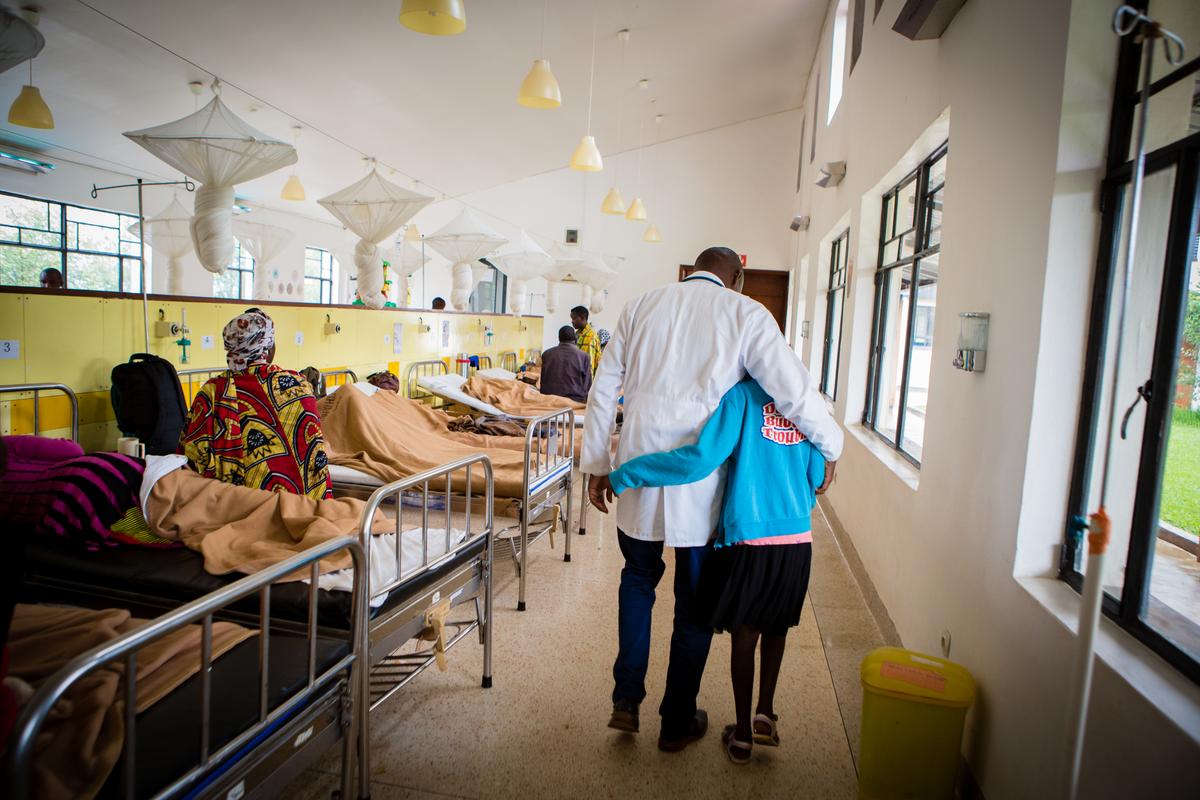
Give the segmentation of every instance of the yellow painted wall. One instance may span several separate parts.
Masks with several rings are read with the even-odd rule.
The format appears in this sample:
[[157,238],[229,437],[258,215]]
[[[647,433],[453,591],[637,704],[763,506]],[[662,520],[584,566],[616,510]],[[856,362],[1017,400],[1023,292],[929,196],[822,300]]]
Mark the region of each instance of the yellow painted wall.
[[[543,320],[539,317],[456,314],[417,310],[271,305],[263,308],[275,320],[277,341],[276,363],[287,369],[349,367],[361,377],[389,367],[403,378],[403,369],[413,361],[448,357],[460,352],[495,356],[508,349],[523,353],[541,345]],[[144,348],[141,298],[108,298],[0,293],[0,341],[19,341],[19,357],[0,360],[0,385],[58,381],[71,387],[80,396],[81,440],[87,450],[114,448],[118,433],[109,399],[111,368]],[[220,333],[226,322],[252,304],[247,301],[224,303],[150,300],[151,352],[172,362],[179,369],[225,366]],[[0,434],[27,433],[32,430],[32,401],[19,399],[0,403]],[[161,311],[167,320],[179,322],[185,309],[190,332],[189,363],[181,363],[181,349],[172,338],[155,338],[152,325]],[[43,432],[68,427],[67,402],[45,394],[39,407]],[[395,324],[403,324],[400,352],[395,352],[392,340]],[[343,328],[337,335],[325,335],[327,316]],[[442,346],[442,323],[449,322],[449,343]],[[484,325],[493,328],[490,343],[485,339]],[[205,336],[212,338],[210,347],[202,344]]]

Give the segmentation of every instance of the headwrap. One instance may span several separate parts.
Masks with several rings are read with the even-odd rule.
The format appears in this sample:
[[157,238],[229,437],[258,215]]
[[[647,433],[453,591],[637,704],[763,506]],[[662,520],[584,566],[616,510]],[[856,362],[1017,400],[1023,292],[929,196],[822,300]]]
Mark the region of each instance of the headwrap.
[[275,344],[275,330],[273,320],[258,308],[252,308],[228,322],[223,331],[223,337],[227,358],[227,365],[232,372],[241,372],[254,365],[268,363],[268,353]]
[[597,336],[601,347],[606,346],[611,337],[610,332],[606,329],[601,328],[597,330]]

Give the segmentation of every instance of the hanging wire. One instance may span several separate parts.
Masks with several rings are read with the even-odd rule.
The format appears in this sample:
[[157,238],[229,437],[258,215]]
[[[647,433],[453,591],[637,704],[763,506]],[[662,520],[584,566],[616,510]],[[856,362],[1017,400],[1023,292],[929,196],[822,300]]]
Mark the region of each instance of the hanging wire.
[[541,34],[540,49],[540,57],[545,61],[545,38],[546,28],[547,12],[549,0],[545,0],[543,8]]
[[596,3],[593,1],[592,5],[593,15],[593,29],[589,86],[587,121],[587,135],[591,134],[592,111],[595,69],[597,32],[598,26],[598,16]]

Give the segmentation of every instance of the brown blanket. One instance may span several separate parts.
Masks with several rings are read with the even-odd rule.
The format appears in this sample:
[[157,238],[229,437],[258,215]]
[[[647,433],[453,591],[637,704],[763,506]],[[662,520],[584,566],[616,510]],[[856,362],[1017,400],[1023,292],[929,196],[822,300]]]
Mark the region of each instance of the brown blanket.
[[[495,477],[495,492],[498,497],[519,497],[523,489],[524,439],[447,432],[449,416],[410,400],[379,392],[369,397],[357,390],[343,389],[322,400],[318,405],[328,455],[332,463],[357,469],[385,481],[392,481],[411,476],[484,450],[491,460]],[[482,495],[483,473],[476,468],[472,478],[472,493]],[[465,471],[458,471],[453,488],[461,490],[465,487]],[[444,488],[444,482],[431,482],[431,489]]]
[[[104,667],[77,681],[54,707],[37,742],[31,780],[33,798],[90,798],[97,794],[118,760],[124,743],[124,661]],[[10,674],[38,688],[70,660],[93,647],[109,642],[145,624],[122,609],[92,610],[51,606],[17,605],[9,634]],[[193,624],[165,636],[140,650],[137,657],[137,713],[144,711],[200,670],[201,627]],[[255,633],[232,623],[216,622],[213,626],[213,654],[215,658]]]
[[526,430],[522,422],[509,417],[500,417],[488,415],[473,416],[468,415],[451,418],[448,427],[450,432],[456,432],[475,433],[487,436],[496,436],[519,437],[523,440]]
[[567,408],[581,414],[587,405],[563,397],[543,394],[535,388],[520,381],[501,378],[492,378],[476,374],[471,377],[462,388],[465,393],[494,406],[508,414],[519,416],[538,416]]
[[[154,485],[147,503],[147,523],[154,534],[179,541],[204,555],[206,571],[216,576],[236,572],[248,574],[256,572],[334,538],[357,534],[364,505],[363,501],[347,498],[316,500],[304,496],[237,486],[206,478],[186,469],[167,474]],[[350,566],[350,555],[344,551],[321,561],[321,573]],[[376,516],[376,534],[391,529],[394,525],[383,513]],[[308,575],[305,569],[284,580],[294,580]]]

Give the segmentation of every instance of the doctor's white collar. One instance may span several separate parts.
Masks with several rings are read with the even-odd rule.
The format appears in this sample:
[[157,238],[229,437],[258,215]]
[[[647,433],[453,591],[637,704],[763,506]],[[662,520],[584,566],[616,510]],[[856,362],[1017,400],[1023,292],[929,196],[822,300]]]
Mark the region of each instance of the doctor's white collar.
[[726,289],[724,282],[716,275],[710,272],[701,270],[696,270],[683,279],[683,282],[694,280],[705,280],[713,282]]

